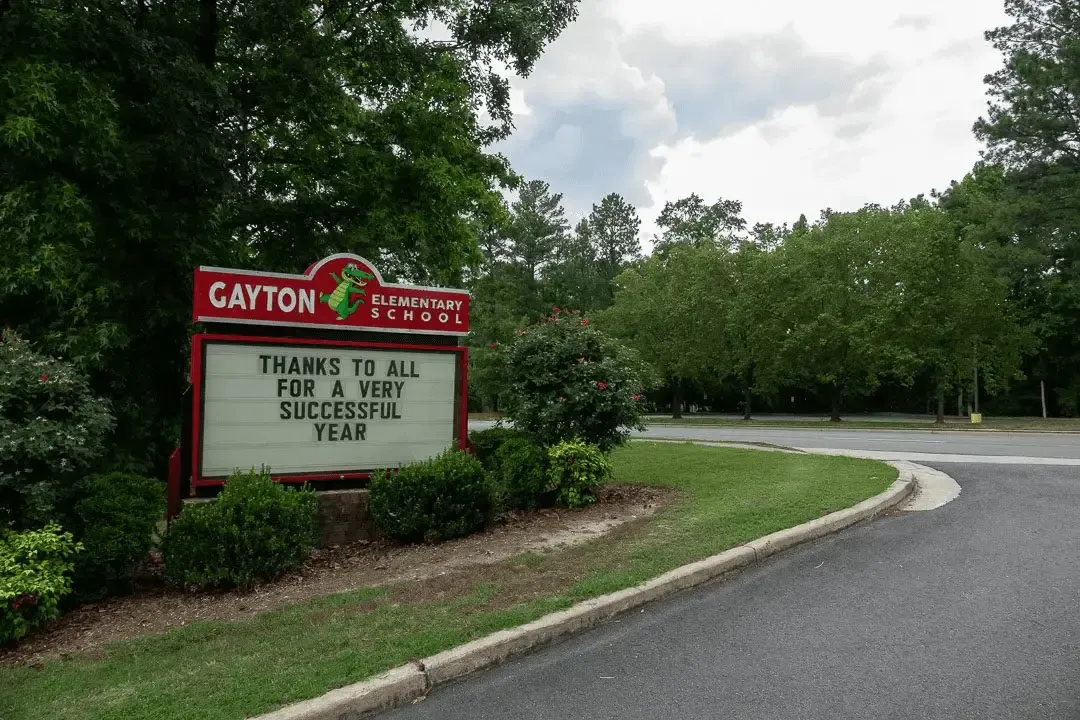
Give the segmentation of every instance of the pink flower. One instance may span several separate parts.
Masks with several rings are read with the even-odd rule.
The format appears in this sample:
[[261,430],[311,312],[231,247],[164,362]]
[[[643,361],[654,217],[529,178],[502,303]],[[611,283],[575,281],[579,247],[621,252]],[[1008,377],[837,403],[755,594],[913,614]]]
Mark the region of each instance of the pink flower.
[[491,349],[495,349],[497,348],[497,344],[496,343],[492,343],[490,346]]
[[580,323],[581,327],[585,327],[589,325],[590,321],[587,319],[582,319]]
[[596,384],[598,389],[602,390],[606,390],[608,388],[607,384],[602,381],[598,381]]
[[633,395],[632,398],[633,401],[640,401],[641,399],[641,395]]
[[556,315],[560,314],[561,312],[560,308],[556,307],[552,307],[552,312],[555,316]]
[[46,382],[48,379],[48,375],[44,374],[43,373],[40,377],[40,381],[42,382]]

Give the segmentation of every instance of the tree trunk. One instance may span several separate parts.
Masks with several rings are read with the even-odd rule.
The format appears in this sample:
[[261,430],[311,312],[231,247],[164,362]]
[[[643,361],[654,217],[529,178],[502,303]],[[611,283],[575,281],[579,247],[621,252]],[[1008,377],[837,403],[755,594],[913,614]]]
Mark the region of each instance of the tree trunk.
[[752,401],[754,376],[754,369],[752,364],[746,368],[743,374],[744,390],[744,397],[743,420],[748,422],[751,418],[752,410]]
[[945,385],[943,381],[938,383],[937,399],[936,424],[943,425],[945,424]]
[[831,409],[830,422],[840,422],[841,420],[840,412],[841,404],[841,388],[835,384],[832,388],[831,399]]
[[681,378],[675,376],[672,397],[672,419],[681,419],[682,415],[683,395]]
[[1040,379],[1040,389],[1042,412],[1042,416],[1045,420],[1047,417],[1047,411],[1045,391],[1045,381]]
[[219,32],[217,0],[199,0],[199,23],[196,42],[197,59],[205,67],[212,70],[216,64],[216,53]]

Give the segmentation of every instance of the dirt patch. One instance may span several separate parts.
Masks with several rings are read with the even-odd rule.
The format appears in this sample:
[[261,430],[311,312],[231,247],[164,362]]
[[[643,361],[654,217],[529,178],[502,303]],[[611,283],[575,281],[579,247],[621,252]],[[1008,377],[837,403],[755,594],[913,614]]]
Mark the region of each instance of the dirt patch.
[[437,599],[471,583],[482,567],[527,551],[554,552],[571,548],[653,514],[679,495],[672,488],[616,484],[603,489],[600,504],[573,511],[555,509],[509,514],[489,530],[469,537],[436,545],[401,545],[385,541],[365,542],[318,550],[305,566],[274,581],[243,592],[185,593],[156,584],[140,588],[136,594],[81,606],[61,617],[57,622],[32,634],[15,648],[0,649],[0,664],[38,663],[50,657],[97,652],[107,643],[147,634],[160,633],[198,621],[246,619],[303,600],[367,587],[393,585],[395,594],[404,592],[410,601]]

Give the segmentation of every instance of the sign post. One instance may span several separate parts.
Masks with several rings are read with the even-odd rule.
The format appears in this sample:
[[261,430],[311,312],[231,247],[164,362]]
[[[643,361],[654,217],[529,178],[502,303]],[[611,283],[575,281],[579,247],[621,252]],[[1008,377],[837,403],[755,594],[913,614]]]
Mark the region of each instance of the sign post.
[[193,336],[192,353],[191,487],[221,485],[233,471],[268,465],[276,482],[294,482],[362,479],[375,470],[428,459],[451,447],[465,448],[467,429],[467,349],[461,342],[469,327],[469,295],[466,291],[386,283],[371,263],[356,255],[338,254],[312,265],[302,276],[201,267],[195,271],[193,319],[210,330]]

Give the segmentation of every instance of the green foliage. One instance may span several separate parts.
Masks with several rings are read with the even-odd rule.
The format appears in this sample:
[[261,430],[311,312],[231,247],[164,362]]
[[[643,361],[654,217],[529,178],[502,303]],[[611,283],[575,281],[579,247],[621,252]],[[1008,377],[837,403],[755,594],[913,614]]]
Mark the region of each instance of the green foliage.
[[212,502],[188,505],[171,524],[162,544],[166,581],[178,586],[248,586],[259,580],[270,579],[288,570],[299,567],[319,540],[316,493],[309,488],[293,489],[272,481],[268,468],[258,471],[236,472],[228,480],[218,497]]
[[532,179],[522,185],[517,199],[511,208],[508,255],[525,270],[527,278],[535,278],[538,270],[548,261],[555,250],[563,244],[568,228],[561,203],[563,194],[553,193],[547,182]]
[[482,529],[491,521],[497,509],[497,494],[489,475],[479,460],[464,452],[451,449],[436,458],[403,466],[398,471],[384,470],[372,475],[370,486],[370,507],[377,528],[383,535],[406,542],[437,542],[464,536]]
[[558,504],[573,508],[580,507],[596,502],[595,491],[613,478],[613,470],[611,462],[607,455],[598,447],[578,439],[558,443],[549,449],[548,489],[555,492],[555,499]]
[[111,595],[126,593],[132,589],[133,575],[139,563],[144,560],[152,548],[158,523],[165,518],[165,485],[158,480],[125,473],[110,473],[89,478],[79,488],[80,499],[74,509],[76,535],[84,547],[75,568],[75,593],[81,601],[92,601]]
[[686,245],[694,247],[712,247],[732,248],[737,244],[739,235],[746,229],[746,222],[742,217],[742,202],[735,200],[720,199],[708,206],[696,193],[674,202],[667,202],[656,220],[663,232],[657,243],[658,254],[664,255],[673,245]]
[[549,504],[555,497],[549,486],[548,469],[548,455],[546,449],[537,443],[526,437],[511,437],[501,444],[495,454],[494,471],[497,485],[502,495],[504,507],[518,509],[530,509]]
[[60,601],[71,589],[71,573],[76,555],[83,547],[67,532],[62,532],[58,525],[50,524],[40,529],[21,532],[6,531],[0,534],[0,645],[21,639],[33,628],[60,615]]
[[522,431],[514,428],[497,426],[483,430],[470,432],[468,439],[474,455],[488,471],[493,471],[496,466],[496,454],[503,444],[514,439],[527,439],[528,435]]
[[518,338],[506,351],[508,404],[506,411],[517,427],[548,446],[579,436],[607,451],[623,442],[627,429],[643,427],[643,407],[641,397],[650,378],[648,369],[636,354],[574,312],[562,313],[556,307],[548,320],[520,331]]
[[84,376],[70,364],[39,354],[14,332],[5,330],[0,337],[0,528],[11,526],[21,528],[38,527],[54,517],[70,496],[71,485],[80,474],[93,466],[106,451],[106,440],[114,423],[106,402],[92,394]]
[[[578,0],[533,3],[444,0],[389,3],[281,0],[247,3],[90,0],[78,3],[0,2],[0,282],[0,317],[50,353],[68,358],[88,372],[94,392],[111,400],[117,419],[114,468],[143,472],[167,458],[182,408],[193,267],[202,264],[297,271],[330,252],[352,250],[376,261],[385,276],[429,283],[455,283],[477,258],[477,229],[497,224],[505,213],[500,190],[517,182],[505,159],[488,148],[510,131],[512,115],[505,67],[526,75],[549,43],[576,17]],[[420,32],[433,23],[449,38]]]

